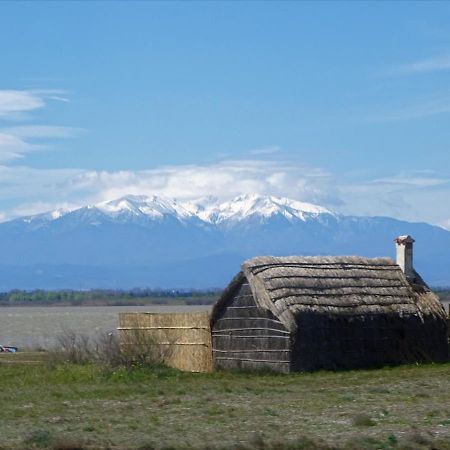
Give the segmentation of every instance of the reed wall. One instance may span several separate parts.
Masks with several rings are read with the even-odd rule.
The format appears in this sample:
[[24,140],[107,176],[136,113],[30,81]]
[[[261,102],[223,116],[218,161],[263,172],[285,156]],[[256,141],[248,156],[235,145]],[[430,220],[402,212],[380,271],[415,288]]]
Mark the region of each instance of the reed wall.
[[210,321],[208,312],[197,312],[195,313],[123,313],[119,314],[119,330],[122,346],[153,346],[162,361],[169,366],[185,371],[194,372],[212,372],[212,359],[211,342]]

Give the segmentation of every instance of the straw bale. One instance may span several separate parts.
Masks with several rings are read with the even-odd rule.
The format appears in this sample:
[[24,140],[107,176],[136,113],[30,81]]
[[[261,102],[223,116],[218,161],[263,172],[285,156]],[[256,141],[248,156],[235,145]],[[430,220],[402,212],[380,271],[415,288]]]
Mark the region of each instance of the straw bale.
[[199,372],[208,372],[212,370],[211,338],[209,315],[206,311],[195,313],[170,313],[166,314],[152,313],[119,313],[119,330],[123,345],[154,345],[160,348],[160,352],[166,364],[184,371]]

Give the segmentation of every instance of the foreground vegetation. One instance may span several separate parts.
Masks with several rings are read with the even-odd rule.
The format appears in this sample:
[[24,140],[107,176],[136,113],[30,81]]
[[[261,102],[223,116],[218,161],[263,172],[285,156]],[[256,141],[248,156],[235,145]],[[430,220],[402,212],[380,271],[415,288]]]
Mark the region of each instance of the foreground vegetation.
[[0,354],[0,374],[3,387],[0,391],[0,449],[46,448],[55,449],[206,449],[411,449],[450,449],[450,364],[396,367],[370,371],[328,372],[285,375],[218,372],[210,374],[195,374],[183,373],[156,365],[152,367],[110,368],[97,364],[41,363],[16,365],[3,363]]

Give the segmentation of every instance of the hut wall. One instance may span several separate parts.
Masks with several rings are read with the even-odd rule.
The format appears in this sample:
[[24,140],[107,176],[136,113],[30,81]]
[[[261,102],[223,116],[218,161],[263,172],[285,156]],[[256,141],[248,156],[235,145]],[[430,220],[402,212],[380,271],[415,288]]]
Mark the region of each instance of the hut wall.
[[439,317],[425,316],[422,321],[418,314],[401,316],[397,313],[370,314],[366,315],[336,314],[327,314],[323,312],[304,311],[297,316],[298,329],[295,338],[293,350],[293,370],[339,369],[352,368],[373,367],[394,364],[448,360],[448,349],[445,338],[447,331],[444,323]]
[[206,311],[196,313],[170,313],[166,314],[154,313],[119,313],[119,331],[122,345],[131,349],[143,346],[149,350],[151,356],[161,360],[167,365],[181,370],[193,372],[212,372],[211,336],[209,315]]
[[232,369],[248,369],[257,370],[268,369],[281,372],[290,372],[290,357],[291,353],[290,334],[282,323],[269,311],[257,306],[246,278],[243,283],[239,286],[225,305],[214,322],[212,332],[213,359],[215,368]]

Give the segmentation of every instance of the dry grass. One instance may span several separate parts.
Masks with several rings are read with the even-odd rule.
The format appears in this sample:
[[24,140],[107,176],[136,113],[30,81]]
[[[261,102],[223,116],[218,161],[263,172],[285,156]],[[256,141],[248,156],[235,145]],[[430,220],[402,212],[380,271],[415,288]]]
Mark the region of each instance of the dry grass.
[[47,353],[47,360],[50,364],[55,365],[63,363],[80,364],[92,363],[107,368],[125,367],[130,368],[160,365],[170,356],[171,346],[162,348],[156,345],[151,335],[140,332],[140,330],[130,330],[128,338],[130,339],[129,345],[124,345],[116,333],[99,333],[93,337],[88,335],[80,334],[70,329],[66,329],[55,338],[57,343],[51,351]]

